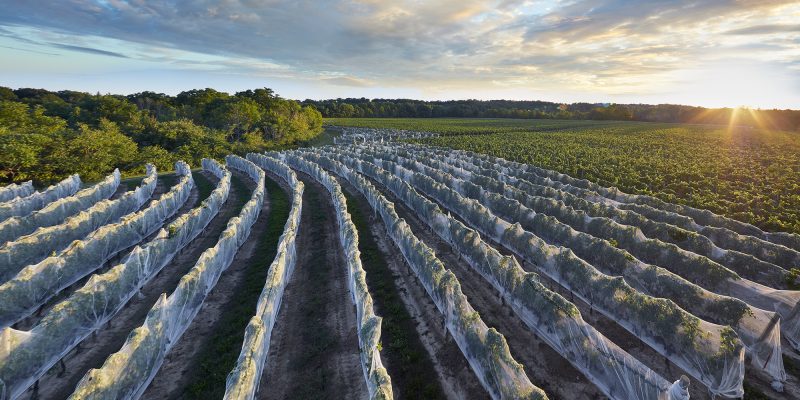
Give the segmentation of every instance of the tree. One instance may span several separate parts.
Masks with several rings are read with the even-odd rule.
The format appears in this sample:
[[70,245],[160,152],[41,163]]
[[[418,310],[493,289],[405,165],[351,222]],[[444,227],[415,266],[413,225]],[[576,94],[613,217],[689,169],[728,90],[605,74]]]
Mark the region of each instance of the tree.
[[235,96],[241,98],[248,98],[254,100],[260,107],[267,108],[271,107],[273,101],[281,98],[275,95],[273,90],[268,88],[258,88],[260,89],[250,90],[235,93]]
[[37,106],[32,109],[26,104],[9,101],[0,101],[0,158],[0,179],[16,182],[31,179],[44,182],[50,178],[50,166],[43,162],[45,156],[53,146],[55,142],[61,142],[61,133],[65,130],[66,122],[60,119],[44,115],[44,108]]
[[138,152],[138,157],[135,164],[137,169],[144,172],[144,166],[148,163],[152,163],[159,172],[174,170],[174,164],[176,160],[173,154],[161,147],[156,145],[144,147]]
[[242,135],[241,140],[237,141],[233,146],[233,151],[238,154],[245,154],[251,152],[261,152],[269,148],[270,144],[266,141],[261,133],[257,131],[252,131]]
[[0,87],[0,101],[12,101],[17,100],[17,97],[11,89],[7,87]]
[[[33,179],[42,184],[49,184],[75,172],[82,173],[87,180],[97,179],[119,166],[123,173],[140,173],[145,162],[152,161],[162,170],[172,168],[172,163],[180,158],[197,167],[204,157],[220,158],[232,151],[239,153],[262,150],[309,139],[321,131],[322,115],[311,105],[301,106],[295,101],[282,99],[269,88],[241,91],[234,96],[211,89],[191,90],[174,97],[160,93],[144,92],[127,96],[92,94],[68,90],[55,92],[42,89],[12,89],[0,87],[0,181],[5,182]],[[370,105],[370,100],[360,99],[362,103]],[[367,115],[359,108],[359,115]]]
[[279,144],[287,144],[292,142],[309,140],[321,132],[322,118],[320,113],[314,108],[310,106],[302,107],[297,102],[285,100],[281,100],[274,103],[268,114],[269,126],[265,129],[268,139],[274,140]]
[[208,117],[208,121],[211,126],[215,128],[227,131],[233,141],[238,140],[243,133],[251,131],[261,120],[262,114],[258,104],[255,100],[246,97],[244,98],[235,98],[218,102],[217,106],[209,110]]
[[85,124],[81,124],[77,135],[71,138],[63,149],[58,149],[54,152],[52,162],[56,164],[63,173],[79,173],[84,181],[92,181],[101,179],[104,175],[116,167],[123,169],[128,167],[139,157],[136,143],[121,132],[116,124],[104,118],[100,120],[97,128],[93,128]]
[[209,106],[216,101],[224,100],[230,97],[227,93],[219,92],[213,89],[207,88],[206,89],[185,91],[178,94],[175,100],[176,104],[180,106],[183,116],[192,120],[196,123],[201,124],[206,123]]

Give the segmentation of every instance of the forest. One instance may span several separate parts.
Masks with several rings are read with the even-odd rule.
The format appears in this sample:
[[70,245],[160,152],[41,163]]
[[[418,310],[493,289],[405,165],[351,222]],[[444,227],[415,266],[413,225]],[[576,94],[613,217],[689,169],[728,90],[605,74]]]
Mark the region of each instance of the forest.
[[32,180],[37,184],[51,183],[76,172],[87,182],[95,181],[117,167],[126,175],[142,175],[146,163],[152,163],[161,171],[171,170],[175,161],[182,160],[197,168],[203,158],[221,158],[230,153],[242,154],[278,149],[313,138],[322,131],[322,116],[315,108],[282,98],[267,88],[238,92],[233,95],[208,88],[181,92],[176,97],[152,92],[143,92],[125,96],[96,94],[73,91],[51,91],[40,89],[0,87],[0,179],[2,183]]
[[800,131],[800,110],[754,110],[746,108],[721,108],[717,109],[682,105],[667,104],[651,105],[647,104],[561,103],[537,101],[491,100],[485,101],[473,100],[428,101],[405,99],[387,99],[341,98],[321,101],[305,100],[302,104],[315,106],[326,118],[392,117],[438,118],[489,118],[607,120],[682,123],[707,124],[722,124],[727,125],[732,122],[737,125],[752,126],[788,131]]

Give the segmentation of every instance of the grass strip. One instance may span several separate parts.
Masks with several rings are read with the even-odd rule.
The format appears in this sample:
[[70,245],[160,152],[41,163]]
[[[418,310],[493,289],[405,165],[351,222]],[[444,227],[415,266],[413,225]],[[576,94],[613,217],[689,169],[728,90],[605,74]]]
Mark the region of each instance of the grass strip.
[[216,184],[212,183],[207,177],[199,172],[199,170],[194,170],[196,171],[192,171],[192,176],[196,187],[198,191],[198,196],[196,201],[193,207],[197,207],[204,200],[209,197],[212,191],[216,188]]
[[[197,366],[191,374],[193,378],[187,390],[186,397],[199,399],[222,398],[225,391],[225,381],[228,374],[234,367],[241,349],[245,329],[255,310],[258,299],[265,282],[269,266],[276,254],[278,241],[281,235],[291,207],[288,196],[275,181],[268,176],[265,183],[270,205],[270,210],[266,220],[266,230],[259,239],[253,255],[247,262],[247,277],[237,289],[234,299],[226,305],[225,312],[217,322],[214,333],[198,356]],[[243,190],[237,186],[245,186],[241,180],[234,176],[232,182],[234,189]],[[242,206],[250,197],[242,196]],[[203,199],[203,192],[198,182],[198,188]],[[245,187],[244,193],[252,192]]]
[[345,193],[351,218],[359,233],[359,248],[369,290],[372,296],[377,315],[383,317],[381,340],[381,356],[397,390],[396,396],[408,399],[442,399],[446,398],[438,380],[433,378],[437,375],[433,364],[416,331],[416,324],[405,307],[395,284],[395,276],[389,268],[384,255],[378,247],[376,240],[369,228],[370,224],[356,204],[364,204],[367,200]]
[[[333,268],[345,266],[329,265],[327,253],[333,250],[325,247],[327,233],[325,228],[335,216],[328,213],[325,204],[330,201],[321,197],[328,192],[321,193],[317,186],[306,183],[304,192],[303,212],[310,216],[311,224],[300,229],[310,229],[311,243],[320,244],[308,249],[298,248],[298,252],[309,252],[311,262],[307,265],[298,265],[298,268],[305,268],[310,279],[297,286],[295,294],[297,299],[302,299],[298,312],[307,324],[297,332],[304,346],[298,357],[291,362],[292,376],[301,377],[292,387],[286,397],[294,399],[319,399],[330,384],[328,375],[329,367],[327,363],[329,353],[342,346],[332,328],[325,323],[330,313],[329,299],[330,283],[333,278]],[[340,301],[349,301],[344,298]]]

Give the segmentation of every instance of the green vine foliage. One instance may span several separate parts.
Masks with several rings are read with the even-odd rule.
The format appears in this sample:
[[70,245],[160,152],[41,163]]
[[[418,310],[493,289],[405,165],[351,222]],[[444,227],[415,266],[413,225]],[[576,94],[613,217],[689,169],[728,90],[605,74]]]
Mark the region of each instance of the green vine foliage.
[[[800,233],[800,152],[800,137],[796,133],[755,129],[730,129],[726,126],[712,126],[624,122],[491,119],[336,119],[329,122],[342,126],[387,127],[440,133],[443,137],[421,140],[426,143],[474,151],[559,171],[577,178],[585,178],[606,186],[615,186],[628,193],[653,195],[663,200],[704,209],[755,225],[765,230]],[[672,232],[679,238],[687,232]]]

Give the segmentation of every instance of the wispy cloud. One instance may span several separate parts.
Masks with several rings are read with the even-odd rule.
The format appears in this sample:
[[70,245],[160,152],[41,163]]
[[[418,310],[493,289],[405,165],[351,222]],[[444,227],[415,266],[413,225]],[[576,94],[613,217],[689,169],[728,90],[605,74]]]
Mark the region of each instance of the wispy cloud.
[[769,25],[757,25],[736,29],[726,32],[727,34],[740,35],[761,35],[781,33],[800,33],[800,24],[773,24]]
[[[173,0],[169,1],[121,0],[46,0],[35,2],[0,0],[0,36],[14,37],[22,44],[149,61],[194,70],[212,70],[216,73],[309,80],[356,90],[375,86],[410,88],[431,92],[475,88],[507,89],[517,86],[532,91],[562,91],[606,94],[662,92],[685,82],[686,71],[697,69],[734,57],[792,70],[800,59],[800,3],[796,0],[730,0],[684,1],[643,0],[634,4],[625,0],[452,0],[430,1],[333,0],[323,3],[310,0]],[[43,32],[42,37],[15,35],[14,31],[25,28]],[[123,45],[103,47],[90,38],[114,39]]]
[[98,49],[87,47],[58,43],[54,43],[50,42],[52,43],[47,43],[47,45],[57,48],[93,54],[123,58],[131,58],[120,53]]
[[40,54],[54,56],[56,56],[60,54],[43,51],[39,51],[37,50],[18,47],[12,46],[4,46],[0,45],[0,48],[3,48],[13,50],[26,52]]

